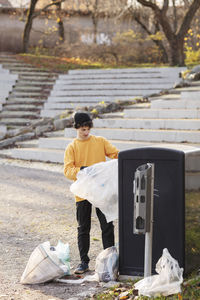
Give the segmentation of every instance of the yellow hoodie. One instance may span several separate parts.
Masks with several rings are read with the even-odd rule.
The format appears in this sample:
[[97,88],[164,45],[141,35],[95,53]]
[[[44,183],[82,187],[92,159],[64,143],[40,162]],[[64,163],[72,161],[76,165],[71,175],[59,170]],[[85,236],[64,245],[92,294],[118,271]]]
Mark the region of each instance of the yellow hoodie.
[[[73,180],[77,180],[76,176],[79,171],[81,166],[90,166],[94,164],[99,162],[106,161],[106,156],[115,160],[118,156],[118,149],[114,146],[106,139],[104,137],[91,135],[87,140],[80,140],[76,138],[68,145],[65,151],[64,160],[64,174],[68,179]],[[80,201],[85,200],[76,196],[76,201]]]

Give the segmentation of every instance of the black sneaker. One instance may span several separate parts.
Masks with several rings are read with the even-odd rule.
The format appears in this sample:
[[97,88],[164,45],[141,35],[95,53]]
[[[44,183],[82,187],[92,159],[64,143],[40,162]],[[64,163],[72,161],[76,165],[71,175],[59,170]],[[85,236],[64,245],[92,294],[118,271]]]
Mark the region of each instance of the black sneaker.
[[82,262],[82,263],[78,265],[79,266],[75,269],[74,273],[77,274],[82,274],[88,271],[89,270],[88,263]]

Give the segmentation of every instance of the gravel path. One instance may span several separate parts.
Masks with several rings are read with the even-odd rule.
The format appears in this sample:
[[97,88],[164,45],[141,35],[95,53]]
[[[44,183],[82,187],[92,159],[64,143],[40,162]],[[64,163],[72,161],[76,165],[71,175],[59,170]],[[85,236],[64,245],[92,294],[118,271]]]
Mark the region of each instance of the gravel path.
[[[71,182],[66,179],[63,174],[62,166],[58,165],[38,163],[34,163],[5,159],[0,159],[0,242],[1,246],[0,257],[0,300],[21,300],[26,299],[30,300],[77,299],[85,299],[86,297],[79,294],[86,291],[91,294],[103,288],[96,283],[85,283],[81,285],[73,285],[57,283],[53,282],[39,285],[21,285],[19,281],[32,251],[41,243],[46,241],[50,241],[51,245],[56,245],[59,240],[70,245],[71,263],[73,269],[79,262],[79,258],[76,239],[75,203],[74,198],[69,189]],[[89,269],[94,270],[95,260],[98,254],[102,249],[100,230],[98,220],[93,212],[92,223],[90,257],[91,261]]]

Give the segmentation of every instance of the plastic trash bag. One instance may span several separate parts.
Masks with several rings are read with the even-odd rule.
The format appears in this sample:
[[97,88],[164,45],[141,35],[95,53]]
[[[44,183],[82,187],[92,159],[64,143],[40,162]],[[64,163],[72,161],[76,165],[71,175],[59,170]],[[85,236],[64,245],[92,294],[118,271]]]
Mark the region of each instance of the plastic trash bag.
[[56,281],[61,282],[59,283],[78,284],[82,284],[83,282],[90,281],[96,281],[103,282],[116,281],[118,274],[119,255],[115,246],[112,246],[100,252],[96,259],[95,270],[95,274],[93,275],[89,275],[85,277],[82,279],[77,280],[57,279]]
[[104,250],[97,256],[96,260],[95,271],[98,276],[98,281],[108,282],[111,281],[116,281],[118,274],[118,270],[119,256],[115,245]]
[[35,284],[42,283],[70,274],[70,267],[69,244],[63,244],[60,240],[56,247],[50,246],[50,242],[48,241],[37,246],[31,254],[25,269],[23,273],[21,278],[20,283],[25,284]]
[[162,257],[159,259],[156,265],[156,272],[160,275],[155,275],[147,277],[139,281],[134,285],[136,290],[138,290],[140,296],[141,295],[148,296],[148,297],[157,296],[161,295],[166,296],[178,293],[182,292],[181,291],[181,284],[183,281],[183,268],[180,268],[178,263],[170,254],[166,248],[163,251]]
[[109,161],[105,162],[98,163],[91,166],[83,169],[79,171],[77,175],[77,180],[70,187],[70,191],[77,196],[81,198],[86,199],[93,205],[101,210],[104,214],[108,222],[112,221],[118,218],[118,159],[114,159]]

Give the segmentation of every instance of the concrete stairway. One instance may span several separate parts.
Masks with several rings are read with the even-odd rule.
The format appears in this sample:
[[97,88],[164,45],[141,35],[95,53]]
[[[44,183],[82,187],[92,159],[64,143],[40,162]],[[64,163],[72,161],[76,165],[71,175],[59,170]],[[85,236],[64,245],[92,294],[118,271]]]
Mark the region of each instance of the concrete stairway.
[[[162,97],[151,102],[151,106],[142,108],[135,106],[124,110],[123,114],[108,114],[101,119],[95,119],[92,133],[96,135],[101,135],[107,138],[121,150],[141,147],[146,146],[171,148],[184,151],[186,156],[186,185],[187,189],[196,189],[200,188],[200,122],[199,118],[200,106],[200,87],[195,86],[195,90],[186,88],[181,89],[180,94],[173,94]],[[38,143],[27,144],[21,144],[22,148],[9,150],[12,157],[22,159],[33,160],[37,160],[49,162],[63,163],[64,150],[69,142],[76,136],[76,131],[72,128],[66,128],[63,132],[49,133],[46,138],[40,138]],[[190,105],[188,109],[188,101]]]
[[[196,82],[190,87],[171,90],[172,93],[158,97],[154,97],[150,98],[151,104],[134,105],[129,107],[122,112],[102,115],[102,118],[94,119],[94,127],[91,133],[97,135],[101,135],[109,139],[113,144],[117,146],[119,150],[123,150],[146,146],[172,148],[184,151],[186,156],[186,185],[187,189],[196,189],[200,188],[200,122],[199,118],[200,114],[200,82]],[[18,143],[18,148],[6,150],[3,153],[15,158],[48,162],[63,163],[64,151],[67,145],[76,135],[75,129],[67,127],[64,131],[48,133],[45,137],[41,138],[37,141],[32,141],[24,143]]]
[[128,100],[132,100],[136,97],[139,97],[157,93],[164,89],[170,89],[178,80],[179,76],[179,72],[185,68],[136,68],[134,69],[117,69],[95,70],[70,70],[66,75],[59,75],[47,101],[41,111],[41,116],[48,117],[54,117],[66,109],[73,109],[77,107],[90,106],[95,105],[100,102],[110,102],[118,100],[124,101]]
[[12,56],[4,56],[0,55],[0,62],[1,66],[0,71],[0,80],[6,71],[10,76],[4,77],[6,82],[8,82],[9,78],[14,78],[14,81],[9,81],[10,84],[9,89],[2,86],[0,96],[1,107],[0,116],[0,126],[5,126],[10,129],[17,128],[28,125],[34,120],[41,119],[40,112],[50,92],[57,77],[57,74],[51,73],[48,72],[39,68],[33,68],[33,67],[18,61]]

